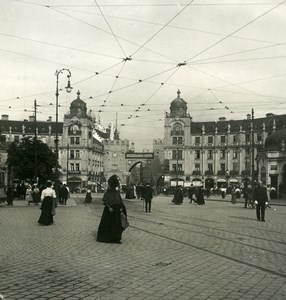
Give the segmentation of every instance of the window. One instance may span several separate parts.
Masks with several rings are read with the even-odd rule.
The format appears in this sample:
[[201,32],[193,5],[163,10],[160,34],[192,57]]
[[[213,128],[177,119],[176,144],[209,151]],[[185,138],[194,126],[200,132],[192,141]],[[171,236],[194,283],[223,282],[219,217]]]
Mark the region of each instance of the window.
[[270,170],[277,170],[277,165],[271,165],[270,168]]
[[75,139],[75,144],[78,145],[80,144],[80,139],[81,138],[77,137]]
[[183,138],[181,137],[173,137],[173,145],[182,145],[183,141]]
[[200,164],[196,163],[198,164],[195,164],[195,169],[196,171],[200,171]]
[[213,157],[213,151],[212,150],[208,150],[207,154],[207,158],[210,159],[214,158]]
[[176,167],[177,165],[176,164],[172,164],[172,170],[175,171],[176,171]]
[[220,153],[220,157],[221,159],[225,159],[225,150],[221,150]]
[[235,134],[233,137],[233,142],[234,144],[238,143],[238,138]]
[[176,150],[172,150],[172,159],[177,159],[177,151]]
[[78,150],[75,151],[75,156],[76,158],[80,158],[80,151]]
[[226,142],[226,137],[225,136],[221,136],[220,139],[222,144],[225,144]]
[[76,171],[80,171],[80,164],[78,163],[76,163],[75,166]]
[[182,131],[182,125],[178,123],[176,123],[173,128],[174,132],[178,134],[179,133]]
[[238,151],[237,150],[233,150],[233,158],[236,159],[238,158]]
[[250,141],[250,134],[246,134],[245,139],[248,144]]
[[70,166],[70,170],[73,171],[75,170],[74,163],[71,163]]
[[262,134],[261,133],[257,133],[257,140],[258,142],[262,142]]
[[209,171],[213,171],[213,164],[208,164],[207,167]]
[[74,137],[70,137],[70,144],[74,145],[75,144],[75,140]]
[[220,169],[221,171],[225,171],[226,169],[225,168],[225,164],[223,163],[220,164]]
[[177,137],[173,137],[173,144],[176,145],[178,140]]
[[208,144],[213,144],[213,137],[212,136],[208,136]]
[[200,137],[195,137],[195,144],[200,144]]
[[183,157],[182,152],[183,154],[182,150],[173,150],[172,153],[172,159],[182,159],[182,155]]
[[231,168],[235,171],[238,171],[238,163],[233,163],[233,168]]
[[195,159],[200,159],[200,150],[195,150]]
[[74,159],[75,157],[74,150],[70,150],[70,159]]

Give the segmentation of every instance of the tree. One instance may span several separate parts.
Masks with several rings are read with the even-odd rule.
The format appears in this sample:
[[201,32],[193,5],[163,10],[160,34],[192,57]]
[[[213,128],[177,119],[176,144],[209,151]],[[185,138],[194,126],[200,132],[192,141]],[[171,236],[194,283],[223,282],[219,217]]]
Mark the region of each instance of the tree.
[[[8,156],[7,161],[8,167],[14,178],[22,180],[30,179],[34,179],[36,173],[40,182],[44,182],[49,179],[54,180],[58,179],[59,175],[55,173],[57,162],[55,153],[44,143],[37,139],[27,137],[22,139],[21,143],[13,142],[10,146],[8,150]],[[35,160],[35,148],[37,154]]]

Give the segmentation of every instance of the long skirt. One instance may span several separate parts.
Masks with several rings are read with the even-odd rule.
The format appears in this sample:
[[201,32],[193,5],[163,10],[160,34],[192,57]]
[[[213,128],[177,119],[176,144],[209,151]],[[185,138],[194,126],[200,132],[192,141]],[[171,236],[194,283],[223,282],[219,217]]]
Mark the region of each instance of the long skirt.
[[123,230],[121,224],[121,216],[120,205],[115,205],[111,208],[113,208],[113,212],[110,212],[108,207],[105,206],[102,215],[97,234],[97,241],[101,242],[110,243],[119,243],[121,239]]
[[39,224],[45,225],[49,225],[53,223],[53,214],[52,216],[53,203],[54,201],[52,197],[45,197],[43,201],[40,210],[41,208],[41,213],[40,217],[38,221]]

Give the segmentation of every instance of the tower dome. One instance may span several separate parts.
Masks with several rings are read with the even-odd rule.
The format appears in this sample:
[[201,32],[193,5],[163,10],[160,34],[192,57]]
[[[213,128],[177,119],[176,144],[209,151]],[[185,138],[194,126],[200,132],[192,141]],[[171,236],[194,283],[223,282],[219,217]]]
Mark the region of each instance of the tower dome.
[[177,98],[172,101],[170,107],[170,116],[173,117],[186,117],[187,115],[187,105],[186,101],[181,98],[180,95],[181,93],[179,89],[177,92]]
[[77,95],[77,99],[73,100],[70,106],[70,112],[72,116],[82,117],[86,117],[86,113],[87,109],[86,104],[83,100],[80,99],[80,93],[78,90]]
[[286,128],[284,127],[277,130],[266,138],[265,143],[265,150],[274,151],[281,151],[283,147],[283,144],[285,147],[286,139]]

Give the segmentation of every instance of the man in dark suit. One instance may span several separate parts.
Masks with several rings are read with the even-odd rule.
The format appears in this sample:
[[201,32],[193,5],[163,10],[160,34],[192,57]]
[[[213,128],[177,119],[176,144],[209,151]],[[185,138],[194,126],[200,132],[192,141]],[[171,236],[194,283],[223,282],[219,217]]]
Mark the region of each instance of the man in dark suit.
[[260,221],[265,222],[265,208],[268,203],[268,198],[267,191],[266,187],[262,185],[262,181],[261,183],[260,181],[254,190],[254,198],[256,206],[256,212],[257,220]]
[[151,187],[149,182],[148,181],[143,189],[142,196],[143,200],[144,198],[145,204],[145,210],[146,214],[147,212],[151,212],[151,204],[153,196],[153,191],[152,187]]

